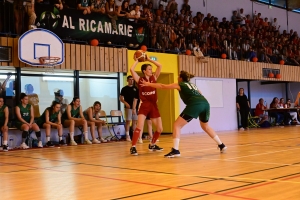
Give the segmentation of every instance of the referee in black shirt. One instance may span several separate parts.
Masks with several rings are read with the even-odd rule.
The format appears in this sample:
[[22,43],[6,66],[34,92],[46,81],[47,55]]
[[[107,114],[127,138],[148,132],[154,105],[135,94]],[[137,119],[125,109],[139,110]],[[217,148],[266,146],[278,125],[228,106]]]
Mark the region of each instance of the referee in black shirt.
[[241,119],[241,123],[242,127],[239,127],[239,131],[240,130],[248,129],[248,115],[250,111],[250,106],[249,101],[247,97],[244,93],[244,89],[242,88],[240,88],[239,91],[239,93],[236,98],[236,104],[237,108],[240,113]]

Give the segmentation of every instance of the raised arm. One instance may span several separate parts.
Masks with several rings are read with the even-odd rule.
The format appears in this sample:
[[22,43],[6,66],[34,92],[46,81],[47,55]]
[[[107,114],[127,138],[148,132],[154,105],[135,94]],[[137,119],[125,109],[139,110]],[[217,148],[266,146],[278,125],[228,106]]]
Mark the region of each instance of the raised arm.
[[181,90],[179,85],[178,83],[166,84],[156,83],[152,83],[144,81],[143,81],[141,85],[144,86],[148,86],[159,89],[176,89],[180,91]]
[[140,78],[140,77],[135,71],[135,67],[137,66],[138,62],[138,60],[135,60],[134,64],[131,66],[130,71],[132,75],[132,76],[136,83],[138,83],[138,82]]

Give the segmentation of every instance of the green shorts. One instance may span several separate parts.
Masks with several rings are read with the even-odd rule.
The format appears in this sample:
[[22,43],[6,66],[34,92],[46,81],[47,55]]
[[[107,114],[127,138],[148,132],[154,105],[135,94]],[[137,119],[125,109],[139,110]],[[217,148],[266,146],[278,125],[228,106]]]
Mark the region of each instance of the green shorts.
[[194,105],[190,105],[186,106],[186,107],[182,112],[182,114],[187,115],[196,119],[197,118],[199,117],[199,120],[202,122],[207,122],[209,121],[210,113],[210,107],[209,103],[204,102],[199,104]]
[[16,121],[15,125],[17,129],[21,130],[22,132],[21,126],[25,123],[18,121]]

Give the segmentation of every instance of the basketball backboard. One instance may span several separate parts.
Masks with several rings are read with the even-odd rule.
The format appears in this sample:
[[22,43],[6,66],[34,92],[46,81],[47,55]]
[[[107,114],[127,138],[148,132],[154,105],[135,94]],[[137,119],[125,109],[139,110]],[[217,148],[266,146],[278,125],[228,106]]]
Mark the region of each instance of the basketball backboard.
[[36,28],[38,29],[33,29],[26,32],[19,38],[19,42],[18,51],[19,60],[27,64],[34,66],[43,66],[38,59],[41,57],[59,57],[60,59],[53,66],[62,64],[64,61],[64,44],[58,36],[52,32],[46,29]]

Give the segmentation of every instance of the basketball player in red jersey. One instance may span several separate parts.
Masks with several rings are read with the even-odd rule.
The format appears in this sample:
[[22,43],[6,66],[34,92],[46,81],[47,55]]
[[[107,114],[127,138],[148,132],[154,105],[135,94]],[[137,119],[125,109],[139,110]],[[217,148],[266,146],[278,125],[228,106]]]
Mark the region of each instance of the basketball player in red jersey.
[[149,64],[144,64],[141,66],[141,70],[144,75],[145,76],[141,77],[135,72],[135,68],[138,64],[138,60],[134,58],[136,62],[131,66],[130,70],[133,78],[138,84],[139,92],[139,96],[141,101],[141,105],[138,112],[138,120],[136,129],[134,130],[132,142],[132,146],[130,150],[131,155],[138,155],[136,148],[136,144],[139,138],[140,133],[143,129],[145,120],[148,115],[155,126],[156,130],[150,143],[148,147],[149,151],[160,151],[164,150],[155,144],[160,135],[163,129],[162,126],[162,122],[158,108],[157,103],[157,93],[156,89],[148,86],[142,87],[140,85],[143,80],[147,82],[155,83],[161,72],[162,66],[161,64],[157,62],[150,59],[146,56],[146,61],[153,63],[157,67],[154,73],[152,71],[152,66]]

